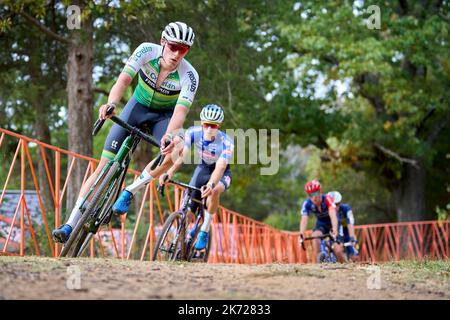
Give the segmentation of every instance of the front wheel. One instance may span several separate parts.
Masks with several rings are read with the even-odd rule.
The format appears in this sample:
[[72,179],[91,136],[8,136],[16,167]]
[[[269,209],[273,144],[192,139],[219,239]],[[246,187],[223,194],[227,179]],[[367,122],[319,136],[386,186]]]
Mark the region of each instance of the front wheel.
[[320,252],[317,256],[317,262],[318,264],[322,264],[326,262],[327,258],[326,254],[324,252]]
[[99,211],[105,204],[105,197],[111,182],[115,177],[120,164],[116,161],[111,167],[98,188],[95,190],[87,207],[71,234],[61,253],[60,257],[65,257],[70,252],[69,256],[74,257],[80,256],[82,252],[81,248],[86,248],[83,244],[90,232],[89,228],[95,221],[94,213]]
[[181,258],[180,253],[182,256],[184,244],[184,228],[182,228],[182,216],[180,212],[173,212],[168,218],[165,222],[161,231],[157,239],[153,254],[152,261],[174,261]]
[[206,248],[200,251],[196,250],[195,248],[195,244],[197,241],[200,227],[199,227],[196,232],[194,237],[191,242],[188,255],[188,261],[196,261],[207,262],[208,260],[211,246],[212,236],[212,228],[210,228],[208,242]]

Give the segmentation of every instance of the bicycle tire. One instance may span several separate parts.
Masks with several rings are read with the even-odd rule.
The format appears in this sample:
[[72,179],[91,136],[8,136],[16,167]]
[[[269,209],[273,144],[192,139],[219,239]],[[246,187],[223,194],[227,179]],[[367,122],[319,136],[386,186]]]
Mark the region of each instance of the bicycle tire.
[[[76,242],[77,244],[75,248],[74,250],[73,248],[73,257],[80,257],[83,253],[88,244],[87,242],[91,241],[92,237],[88,238],[88,236],[92,233],[86,232],[83,236],[80,240]],[[115,185],[113,191],[110,196],[106,201],[100,211],[100,213],[96,218],[100,218],[101,214],[103,211],[105,207],[109,207],[110,205],[112,208],[112,202],[117,200],[118,195],[118,191],[120,191],[119,185]],[[112,212],[108,212],[109,217],[108,219],[109,221],[111,220]],[[111,207],[109,210],[112,211]],[[95,234],[91,235],[94,236]]]
[[[115,162],[110,168],[108,172],[97,190],[95,190],[91,200],[85,211],[78,222],[67,242],[62,251],[60,256],[65,257],[71,250],[71,257],[75,257],[79,255],[78,252],[84,241],[89,232],[85,230],[84,226],[90,216],[90,214],[96,206],[98,201],[102,195],[109,185],[119,166],[119,162]],[[76,243],[72,251],[71,249],[74,243]],[[80,235],[80,231],[82,232]]]
[[317,256],[317,262],[318,264],[322,264],[326,262],[326,254],[324,252],[320,252]]
[[[196,254],[195,244],[197,240],[200,229],[200,228],[201,227],[197,228],[196,232],[192,240],[190,249],[187,256],[187,261],[191,262],[194,257],[195,252]],[[209,233],[208,237],[208,241],[207,245],[205,249],[205,254],[202,256],[201,261],[206,262],[208,261],[211,246],[212,236],[212,229],[211,227]]]
[[[162,230],[157,239],[152,258],[153,261],[168,261],[173,260],[175,252],[170,253],[172,252],[167,253],[167,251],[164,255],[165,259],[158,259],[158,254],[160,250],[161,245],[164,241],[167,236],[169,231],[172,226],[172,225],[176,220],[177,226],[176,224],[176,229],[177,231],[180,224],[181,222],[182,224],[182,216],[180,212],[174,212],[169,215],[163,226]],[[177,248],[180,237],[178,237],[178,240],[176,246]],[[161,252],[161,256],[163,255]]]
[[212,239],[213,233],[212,228],[210,228],[210,230],[208,242],[205,254],[203,258],[203,262],[208,262],[211,246]]
[[199,231],[200,233],[201,224],[199,224],[194,235],[191,239],[190,247],[187,249],[189,250],[187,256],[187,261],[189,261],[190,262],[194,256],[194,255],[196,251],[195,246],[196,240],[197,242]]

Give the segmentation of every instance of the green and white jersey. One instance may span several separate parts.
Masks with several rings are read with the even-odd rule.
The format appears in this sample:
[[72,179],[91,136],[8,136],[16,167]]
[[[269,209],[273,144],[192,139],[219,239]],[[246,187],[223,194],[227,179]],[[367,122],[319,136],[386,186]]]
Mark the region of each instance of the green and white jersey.
[[133,96],[139,103],[155,109],[168,110],[172,109],[178,104],[184,105],[188,108],[192,105],[199,82],[199,77],[197,72],[191,64],[183,58],[176,70],[170,73],[160,86],[161,87],[156,89],[156,83],[160,69],[160,59],[162,55],[162,46],[152,43],[146,43],[139,45],[128,60],[122,72],[129,74],[133,78],[139,72],[139,79],[138,84],[134,91]]

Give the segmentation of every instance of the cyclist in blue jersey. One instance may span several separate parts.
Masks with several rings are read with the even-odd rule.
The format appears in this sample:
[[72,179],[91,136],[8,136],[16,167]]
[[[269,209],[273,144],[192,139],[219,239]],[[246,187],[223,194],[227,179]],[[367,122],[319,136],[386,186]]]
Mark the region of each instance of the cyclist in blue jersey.
[[[149,163],[133,184],[127,187],[127,192],[121,194],[122,201],[129,202],[138,189],[142,188],[168,169],[174,163],[174,146],[182,143],[182,139],[177,135],[183,126],[187,114],[193,102],[199,83],[198,73],[192,65],[184,58],[189,51],[194,42],[195,35],[192,28],[182,22],[171,22],[164,29],[161,35],[160,44],[145,42],[139,45],[127,61],[117,80],[111,89],[108,99],[108,103],[101,106],[99,112],[99,119],[107,119],[115,113],[109,115],[105,114],[109,107],[117,105],[134,78],[138,76],[138,83],[131,98],[125,106],[119,117],[127,123],[140,129],[147,127],[155,138],[161,142],[161,153],[166,156],[164,162],[152,171]],[[67,222],[51,232],[56,242],[65,243],[82,215],[81,206],[86,195],[108,161],[113,159],[119,150],[128,133],[125,129],[116,124],[111,128],[105,143],[100,162],[95,171],[82,186],[78,198]],[[87,198],[85,205],[91,201]]]
[[[308,220],[308,216],[313,213],[316,217],[316,223],[312,235],[314,237],[318,237],[325,234],[331,234],[336,241],[338,234],[338,229],[337,210],[332,198],[330,196],[321,194],[321,186],[318,180],[309,181],[305,186],[305,192],[308,194],[308,198],[303,203],[301,211],[300,232],[300,241],[303,241],[305,231],[306,231]],[[334,243],[333,250],[340,263],[341,262],[345,262],[345,258],[342,244]],[[314,256],[317,257],[320,251],[320,239],[314,239],[313,242]]]
[[[203,250],[208,243],[209,237],[210,224],[218,208],[221,194],[230,188],[231,180],[231,172],[229,163],[233,153],[234,145],[233,140],[223,132],[219,130],[220,125],[224,119],[224,114],[222,108],[215,104],[209,104],[204,106],[200,114],[201,122],[201,126],[194,126],[189,128],[185,134],[185,143],[182,151],[182,155],[167,172],[167,175],[160,175],[160,184],[163,184],[167,179],[171,179],[174,174],[189,157],[191,147],[194,146],[194,162],[197,166],[189,184],[202,189],[202,193],[198,192],[194,193],[193,198],[199,200],[206,197],[206,202],[205,219],[201,227],[198,239],[195,245],[196,250]],[[196,212],[198,204],[192,201],[189,205],[191,212]]]
[[355,221],[352,209],[348,204],[342,204],[342,195],[337,191],[333,191],[328,193],[329,196],[331,196],[336,207],[338,215],[338,225],[339,223],[338,231],[339,229],[338,236],[343,243],[351,243],[351,246],[346,246],[345,249],[348,257],[353,261],[357,261],[359,258],[359,254],[356,248],[357,240],[356,241],[355,231],[354,227]]

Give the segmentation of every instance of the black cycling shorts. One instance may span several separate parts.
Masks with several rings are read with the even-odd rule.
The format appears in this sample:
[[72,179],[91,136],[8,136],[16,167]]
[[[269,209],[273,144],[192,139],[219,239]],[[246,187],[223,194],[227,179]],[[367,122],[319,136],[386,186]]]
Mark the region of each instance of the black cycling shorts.
[[[201,165],[197,166],[189,184],[199,188],[207,184],[215,168],[215,164],[209,166]],[[231,182],[231,170],[229,165],[228,165],[222,177],[218,182],[223,184],[226,190],[230,188]],[[192,212],[196,211],[198,207],[198,203],[193,201],[189,202],[189,207]],[[193,191],[193,199],[201,200],[201,193],[198,191]]]
[[[132,97],[128,102],[121,113],[119,118],[131,125],[140,128],[138,129],[149,128],[146,131],[150,132],[158,142],[161,140],[167,129],[168,125],[173,113],[173,109],[167,111],[163,111],[152,109],[140,103]],[[115,123],[110,130],[105,142],[102,155],[103,158],[113,159],[115,155],[119,150],[123,142],[128,135],[128,131]]]

